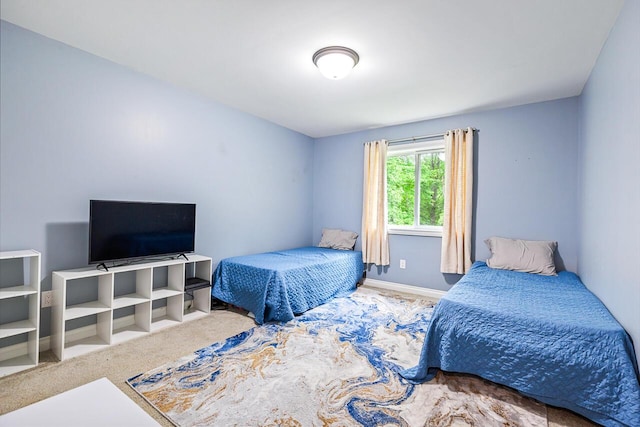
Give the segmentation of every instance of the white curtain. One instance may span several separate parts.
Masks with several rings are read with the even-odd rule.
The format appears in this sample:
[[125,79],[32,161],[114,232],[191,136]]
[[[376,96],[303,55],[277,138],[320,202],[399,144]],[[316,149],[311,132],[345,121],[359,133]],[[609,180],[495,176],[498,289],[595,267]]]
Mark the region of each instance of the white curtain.
[[386,165],[388,142],[384,140],[367,142],[364,146],[364,172],[362,230],[361,236],[362,240],[363,258],[364,263],[371,263],[381,266],[389,265],[389,251],[386,221],[387,217],[387,202]]
[[466,273],[471,266],[472,201],[473,193],[473,140],[474,136],[472,128],[449,130],[445,135],[445,154],[446,158],[445,175],[444,217],[443,224],[441,267],[441,272],[462,274]]

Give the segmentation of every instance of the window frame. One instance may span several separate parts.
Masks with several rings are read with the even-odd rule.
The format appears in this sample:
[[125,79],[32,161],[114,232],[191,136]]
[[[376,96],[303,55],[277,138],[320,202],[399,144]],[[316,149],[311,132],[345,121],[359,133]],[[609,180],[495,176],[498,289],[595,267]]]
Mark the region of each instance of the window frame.
[[[419,155],[437,152],[446,153],[444,136],[424,141],[412,142],[401,144],[389,145],[387,151],[387,157],[413,154],[415,157],[415,161],[414,192],[414,225],[409,226],[405,225],[395,225],[389,224],[387,214],[387,234],[408,235],[434,237],[442,237],[443,230],[443,226],[421,225],[415,223],[419,221],[420,193],[420,178]],[[387,212],[388,210],[388,199],[387,201]],[[445,165],[447,160],[445,155]]]

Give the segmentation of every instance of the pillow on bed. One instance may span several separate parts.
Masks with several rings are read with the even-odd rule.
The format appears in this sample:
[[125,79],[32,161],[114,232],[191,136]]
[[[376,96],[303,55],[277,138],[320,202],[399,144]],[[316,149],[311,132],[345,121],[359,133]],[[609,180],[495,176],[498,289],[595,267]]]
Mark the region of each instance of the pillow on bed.
[[533,241],[495,237],[484,240],[493,255],[487,261],[488,266],[495,269],[503,269],[552,276],[557,275],[554,260],[554,254],[557,247],[557,242],[553,241]]
[[338,229],[332,229],[324,228],[322,232],[322,237],[318,246],[323,247],[342,250],[353,250],[358,234],[354,232]]

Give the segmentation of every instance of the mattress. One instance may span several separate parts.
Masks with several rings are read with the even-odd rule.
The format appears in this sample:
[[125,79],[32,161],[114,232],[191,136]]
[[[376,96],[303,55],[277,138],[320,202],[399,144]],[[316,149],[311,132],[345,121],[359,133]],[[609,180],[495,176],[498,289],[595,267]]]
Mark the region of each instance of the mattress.
[[362,251],[349,251],[315,247],[304,247],[294,249],[228,258],[221,260],[213,275],[212,296],[228,303],[245,309],[253,313],[258,324],[274,321],[286,321],[335,297],[346,295],[354,291],[363,273]]

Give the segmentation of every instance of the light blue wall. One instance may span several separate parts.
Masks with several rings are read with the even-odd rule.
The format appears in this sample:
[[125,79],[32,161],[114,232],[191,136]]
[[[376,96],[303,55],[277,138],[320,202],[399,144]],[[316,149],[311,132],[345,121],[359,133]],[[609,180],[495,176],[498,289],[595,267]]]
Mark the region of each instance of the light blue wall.
[[597,295],[632,336],[637,354],[640,360],[640,107],[640,1],[627,0],[593,70],[581,97],[581,135],[579,169],[580,179],[579,273],[586,286]]
[[[480,113],[467,114],[318,139],[315,144],[314,165],[314,208],[313,223],[314,241],[319,241],[321,227],[345,228],[360,232],[362,208],[363,156],[363,142],[382,138],[391,139],[437,133],[453,128],[472,126],[480,129],[476,141],[476,167],[477,200],[475,212],[475,259],[484,260],[490,255],[483,241],[492,235],[539,240],[558,240],[560,260],[568,270],[576,271],[577,265],[577,178],[577,160],[578,98],[560,100]],[[386,272],[373,268],[367,272],[370,278],[447,291],[458,276],[443,277],[439,270],[441,238],[431,237],[390,235],[390,266]],[[406,259],[406,270],[399,269],[399,259]]]
[[[51,289],[51,271],[87,266],[88,217],[89,199],[112,199],[193,202],[197,204],[196,252],[213,257],[215,263],[223,257],[311,244],[313,140],[308,137],[201,97],[2,21],[1,25],[0,90],[0,251],[34,248],[42,253],[43,289]],[[48,308],[43,313],[43,335],[48,335]]]

